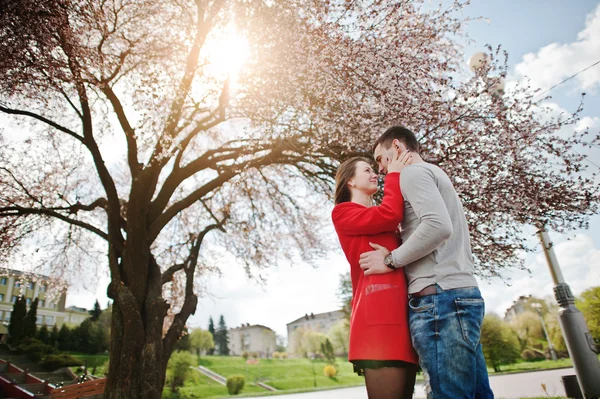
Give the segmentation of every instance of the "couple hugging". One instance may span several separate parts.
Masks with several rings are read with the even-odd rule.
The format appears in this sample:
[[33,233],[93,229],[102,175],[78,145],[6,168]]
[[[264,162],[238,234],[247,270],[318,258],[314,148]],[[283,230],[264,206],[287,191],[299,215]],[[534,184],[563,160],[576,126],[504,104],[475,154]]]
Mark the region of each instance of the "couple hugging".
[[473,275],[474,265],[467,223],[461,202],[448,176],[438,167],[423,161],[419,154],[419,144],[414,134],[404,127],[396,126],[387,130],[375,143],[373,153],[380,173],[386,173],[383,199],[380,206],[372,206],[372,195],[377,192],[377,175],[366,158],[352,158],[340,165],[336,177],[335,202],[332,218],[342,248],[350,264],[353,295],[350,328],[349,358],[356,372],[365,377],[369,399],[399,399],[412,397],[418,364],[423,370],[428,398],[493,398],[480,342],[480,332],[484,315],[484,302]]

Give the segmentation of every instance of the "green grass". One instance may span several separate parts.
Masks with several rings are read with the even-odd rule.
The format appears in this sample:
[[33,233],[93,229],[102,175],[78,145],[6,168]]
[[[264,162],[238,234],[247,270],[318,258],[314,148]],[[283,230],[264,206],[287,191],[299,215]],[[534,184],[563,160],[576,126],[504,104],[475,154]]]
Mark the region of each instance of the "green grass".
[[[535,370],[543,370],[561,368],[572,367],[572,361],[569,357],[565,359],[559,359],[555,361],[551,360],[544,360],[531,362],[523,361],[516,363],[508,365],[503,365],[499,368],[501,369],[500,373],[513,372],[517,372]],[[497,374],[492,369],[488,367],[489,374]],[[599,361],[600,359],[600,355],[598,355]]]
[[[109,358],[108,354],[92,355],[75,352],[66,352],[81,361],[85,365],[87,365],[88,373],[92,374],[95,365],[96,369],[94,375],[99,376],[103,376],[108,370],[108,362]],[[71,367],[70,369],[77,374],[78,367]]]
[[[241,396],[260,396],[272,394],[269,392],[253,384],[257,382],[263,382],[279,390],[276,394],[286,393],[310,391],[310,390],[356,386],[364,384],[364,378],[355,374],[351,364],[345,359],[337,359],[339,368],[337,376],[333,378],[323,376],[323,370],[326,365],[325,361],[312,361],[308,359],[286,359],[282,360],[268,359],[260,359],[258,364],[247,364],[243,358],[236,357],[203,356],[198,363],[227,378],[233,375],[243,375],[247,380]],[[172,394],[168,388],[163,391],[163,398],[214,398],[228,395],[225,387],[194,371],[195,376],[191,379],[180,389],[178,394]]]

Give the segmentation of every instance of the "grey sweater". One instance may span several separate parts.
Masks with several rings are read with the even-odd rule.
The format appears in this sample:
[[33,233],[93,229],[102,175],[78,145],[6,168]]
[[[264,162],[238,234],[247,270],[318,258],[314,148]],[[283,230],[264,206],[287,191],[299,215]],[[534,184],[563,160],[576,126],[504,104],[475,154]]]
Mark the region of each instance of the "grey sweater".
[[407,166],[401,173],[400,182],[402,194],[405,200],[404,220],[401,224],[403,244],[392,252],[393,262],[396,266],[404,266],[409,285],[408,293],[417,293],[425,287],[436,283],[443,289],[478,286],[473,274],[474,266],[467,223],[461,202],[448,176],[437,166],[424,162]]

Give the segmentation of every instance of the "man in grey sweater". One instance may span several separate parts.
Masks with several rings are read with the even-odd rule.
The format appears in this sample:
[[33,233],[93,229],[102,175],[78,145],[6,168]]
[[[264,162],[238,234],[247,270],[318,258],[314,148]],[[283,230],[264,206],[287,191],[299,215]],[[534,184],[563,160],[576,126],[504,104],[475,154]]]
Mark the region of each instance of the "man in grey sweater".
[[387,173],[387,166],[395,151],[411,151],[413,161],[401,173],[400,184],[405,203],[404,219],[401,225],[403,244],[390,253],[387,249],[376,244],[370,244],[375,250],[361,254],[360,264],[366,275],[386,273],[401,267],[405,270],[409,286],[409,322],[413,344],[420,357],[421,366],[428,378],[428,398],[493,398],[480,342],[480,332],[485,311],[484,302],[473,275],[474,265],[467,222],[461,202],[448,176],[438,167],[426,162],[420,157],[418,141],[412,131],[400,126],[394,126],[386,131],[375,143],[374,156],[379,166],[379,173]]

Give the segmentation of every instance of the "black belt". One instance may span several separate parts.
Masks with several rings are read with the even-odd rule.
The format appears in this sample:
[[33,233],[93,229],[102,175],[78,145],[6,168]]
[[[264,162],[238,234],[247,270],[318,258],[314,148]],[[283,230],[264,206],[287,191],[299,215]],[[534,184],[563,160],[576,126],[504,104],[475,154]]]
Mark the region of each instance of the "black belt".
[[436,295],[438,292],[435,284],[426,287],[421,290],[421,291],[411,294],[410,295],[411,298],[427,296],[428,295]]

